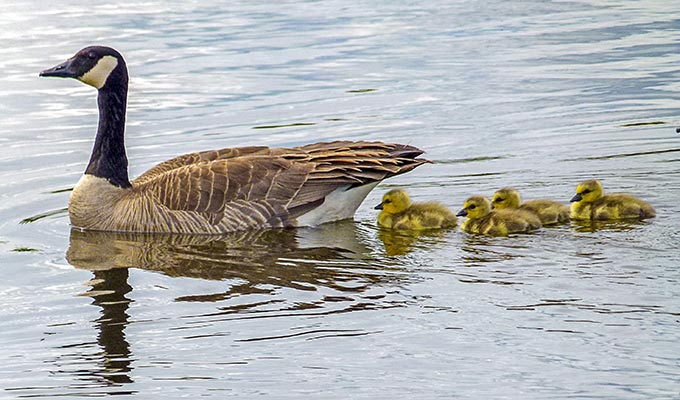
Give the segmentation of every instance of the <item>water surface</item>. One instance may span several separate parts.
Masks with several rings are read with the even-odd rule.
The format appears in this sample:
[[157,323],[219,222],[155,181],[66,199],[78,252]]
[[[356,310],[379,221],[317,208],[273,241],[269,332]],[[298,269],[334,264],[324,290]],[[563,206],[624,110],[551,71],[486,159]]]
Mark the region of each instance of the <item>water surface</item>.
[[[0,147],[0,254],[3,271],[0,306],[0,398],[129,396],[154,397],[389,398],[660,399],[680,396],[680,271],[680,208],[679,75],[680,6],[668,1],[313,2],[285,1],[274,4],[206,1],[176,5],[150,1],[82,5],[70,0],[49,8],[34,0],[24,0],[7,5],[0,16]],[[184,152],[242,145],[293,146],[321,140],[362,139],[404,142],[423,148],[434,163],[383,183],[371,193],[352,221],[296,230],[247,232],[216,237],[155,236],[71,231],[65,209],[70,191],[86,166],[96,125],[95,91],[72,80],[38,79],[37,73],[93,43],[112,45],[125,55],[131,75],[127,135],[131,177],[161,161]],[[570,224],[506,238],[474,237],[455,230],[418,236],[377,231],[373,207],[389,188],[406,187],[417,201],[439,200],[456,211],[472,193],[489,195],[502,186],[516,186],[526,199],[542,197],[567,202],[579,180],[598,176],[609,190],[635,193],[656,206],[658,217],[650,221],[609,224]]]

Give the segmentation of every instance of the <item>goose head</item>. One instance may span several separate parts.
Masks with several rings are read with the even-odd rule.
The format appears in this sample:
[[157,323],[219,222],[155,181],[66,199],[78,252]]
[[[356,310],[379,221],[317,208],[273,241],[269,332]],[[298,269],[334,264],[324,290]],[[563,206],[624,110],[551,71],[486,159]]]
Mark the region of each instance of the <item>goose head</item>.
[[411,201],[409,196],[405,190],[399,189],[393,189],[384,195],[381,203],[374,208],[376,209],[383,210],[383,212],[390,214],[397,214],[404,211],[411,205]]
[[115,82],[117,85],[123,83],[127,86],[127,71],[124,59],[115,49],[103,46],[89,46],[77,52],[75,55],[64,62],[41,72],[39,76],[50,77],[74,78],[99,90],[111,85]]
[[494,193],[492,200],[492,207],[495,209],[514,208],[518,208],[521,203],[521,198],[518,192],[511,188],[502,188]]
[[483,217],[490,213],[491,209],[491,203],[486,197],[477,195],[469,198],[464,202],[463,207],[456,215],[459,216],[465,216],[471,219],[475,219]]
[[595,179],[591,179],[583,182],[578,185],[576,189],[576,194],[571,198],[570,202],[577,202],[592,203],[603,197],[603,189],[599,181]]

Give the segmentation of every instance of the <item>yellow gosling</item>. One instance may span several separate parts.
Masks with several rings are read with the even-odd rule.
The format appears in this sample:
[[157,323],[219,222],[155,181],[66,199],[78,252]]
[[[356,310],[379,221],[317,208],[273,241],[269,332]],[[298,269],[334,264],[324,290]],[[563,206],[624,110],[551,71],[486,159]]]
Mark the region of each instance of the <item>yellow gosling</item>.
[[495,192],[492,198],[493,209],[516,209],[529,211],[537,215],[543,225],[548,225],[568,222],[570,218],[570,210],[568,206],[558,202],[550,200],[542,200],[544,199],[524,201],[522,204],[520,194],[513,188],[506,187]]
[[532,231],[541,227],[540,221],[538,217],[528,212],[514,209],[506,209],[492,210],[490,201],[485,196],[472,196],[465,201],[462,209],[456,215],[468,217],[461,225],[462,230],[468,233],[489,235],[492,236],[506,236],[511,233],[523,233]]
[[374,208],[382,211],[378,214],[378,224],[380,227],[400,230],[420,230],[446,228],[456,227],[457,219],[454,213],[438,202],[411,203],[410,198],[406,191],[399,189],[395,189],[388,192],[384,195],[381,203]]
[[642,219],[655,217],[655,211],[653,207],[647,203],[631,195],[621,193],[605,194],[600,182],[594,178],[583,182],[578,185],[576,189],[576,194],[571,200],[571,218],[578,220],[607,220],[630,219]]

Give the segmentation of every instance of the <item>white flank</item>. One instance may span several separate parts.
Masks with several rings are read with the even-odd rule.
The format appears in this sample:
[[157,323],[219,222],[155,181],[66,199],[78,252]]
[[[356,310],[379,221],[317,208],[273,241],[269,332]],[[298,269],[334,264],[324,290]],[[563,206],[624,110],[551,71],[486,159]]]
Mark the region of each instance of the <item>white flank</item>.
[[356,210],[368,194],[379,182],[376,182],[349,189],[349,185],[340,187],[329,194],[325,199],[323,204],[298,218],[298,226],[314,226],[329,222],[352,218]]
[[98,89],[104,86],[108,77],[118,64],[118,58],[108,55],[101,58],[94,67],[77,79]]

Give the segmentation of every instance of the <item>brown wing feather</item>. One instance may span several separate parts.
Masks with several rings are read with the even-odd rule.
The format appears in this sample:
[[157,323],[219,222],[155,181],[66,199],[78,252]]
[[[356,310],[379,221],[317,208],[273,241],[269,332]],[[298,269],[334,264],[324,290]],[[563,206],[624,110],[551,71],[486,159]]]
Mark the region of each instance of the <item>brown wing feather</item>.
[[[183,155],[157,165],[132,182],[135,190],[145,193],[155,199],[155,203],[171,211],[167,223],[192,225],[189,229],[198,230],[193,225],[210,225],[224,231],[253,227],[282,227],[294,225],[296,218],[322,204],[326,196],[340,187],[352,187],[374,182],[409,171],[418,166],[429,161],[415,158],[423,152],[413,146],[388,144],[377,142],[356,142],[338,141],[291,148],[249,147],[200,152]],[[191,219],[186,223],[180,218]]]
[[294,206],[321,199],[337,188],[345,185],[358,186],[373,182],[380,181],[386,178],[409,171],[429,160],[409,158],[421,155],[423,151],[408,145],[389,144],[378,142],[359,142],[337,141],[316,143],[295,149],[305,153],[307,157],[300,161],[313,165],[307,182],[300,190],[291,203]]
[[141,184],[150,180],[166,172],[189,165],[223,159],[227,159],[256,154],[270,154],[270,148],[263,146],[248,146],[250,147],[228,148],[216,150],[211,150],[186,154],[178,156],[160,163],[145,172],[133,181],[134,183]]
[[288,220],[295,217],[288,210],[288,204],[306,180],[310,167],[280,158],[250,157],[223,159],[182,166],[149,178],[134,188],[155,197],[157,203],[172,211],[186,211],[196,213],[213,225],[220,223],[225,216],[250,221],[256,226],[285,226]]

